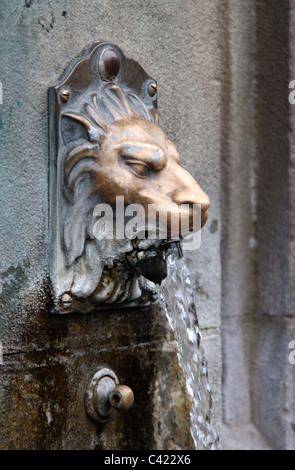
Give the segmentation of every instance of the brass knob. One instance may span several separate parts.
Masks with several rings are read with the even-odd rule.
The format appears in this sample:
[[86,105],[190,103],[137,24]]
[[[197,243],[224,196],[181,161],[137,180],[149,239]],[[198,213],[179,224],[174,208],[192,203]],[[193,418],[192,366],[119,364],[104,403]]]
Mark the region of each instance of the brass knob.
[[124,385],[120,385],[117,377],[112,370],[104,368],[99,368],[92,376],[89,381],[85,391],[85,407],[87,415],[95,422],[100,423],[105,423],[109,419],[113,409],[121,411],[127,411],[133,405],[134,399],[134,394],[130,387]]
[[130,387],[129,387],[125,385],[117,385],[113,391],[109,394],[109,400],[112,407],[116,409],[121,411],[125,411],[129,410],[132,406],[134,402],[134,396],[133,392]]

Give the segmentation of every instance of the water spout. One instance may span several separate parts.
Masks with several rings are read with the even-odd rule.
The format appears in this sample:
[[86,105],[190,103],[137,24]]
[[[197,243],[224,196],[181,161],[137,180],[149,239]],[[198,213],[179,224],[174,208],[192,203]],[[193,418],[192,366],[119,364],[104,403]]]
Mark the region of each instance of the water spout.
[[178,245],[173,243],[167,252],[166,258],[168,275],[158,287],[159,297],[163,305],[167,318],[172,329],[177,343],[179,363],[185,375],[187,391],[191,399],[192,403],[190,416],[191,420],[191,433],[196,449],[203,450],[213,450],[219,448],[219,437],[211,425],[212,392],[209,384],[206,353],[201,344],[201,334],[198,326],[198,322],[193,293],[188,268],[183,257],[180,255]]

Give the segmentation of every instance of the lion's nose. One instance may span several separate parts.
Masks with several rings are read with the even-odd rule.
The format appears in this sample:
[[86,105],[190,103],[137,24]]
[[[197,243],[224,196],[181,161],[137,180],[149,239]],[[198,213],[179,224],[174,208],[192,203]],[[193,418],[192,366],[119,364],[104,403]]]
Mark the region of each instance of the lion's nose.
[[183,204],[201,204],[201,227],[205,226],[208,216],[208,211],[210,204],[210,200],[206,193],[204,193],[198,185],[198,190],[194,191],[185,189],[175,191],[172,197],[173,202],[180,205]]
[[184,190],[176,190],[173,195],[172,198],[173,202],[177,204],[200,204],[202,212],[206,212],[208,209],[210,205],[210,200],[209,198],[201,189],[197,192],[192,191],[183,189]]

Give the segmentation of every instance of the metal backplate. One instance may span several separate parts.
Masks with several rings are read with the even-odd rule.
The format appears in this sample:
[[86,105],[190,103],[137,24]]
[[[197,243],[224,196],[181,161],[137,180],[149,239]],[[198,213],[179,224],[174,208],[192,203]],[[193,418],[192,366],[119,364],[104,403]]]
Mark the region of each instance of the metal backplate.
[[[123,242],[117,243],[99,244],[94,241],[89,229],[89,220],[99,199],[99,194],[93,194],[90,187],[90,181],[93,176],[91,165],[95,163],[95,159],[104,136],[104,132],[98,123],[100,114],[102,109],[110,122],[116,119],[115,112],[120,113],[124,107],[135,115],[145,113],[144,118],[154,123],[158,123],[157,102],[157,84],[137,62],[126,57],[119,47],[113,44],[102,42],[96,42],[87,48],[82,57],[71,62],[57,82],[49,90],[49,137],[50,155],[49,159],[50,201],[49,223],[50,227],[50,275],[53,288],[54,302],[54,311],[58,313],[87,312],[98,309],[131,306],[147,306],[156,297],[152,284],[135,271],[131,275],[126,267],[124,259],[127,248],[123,246]],[[107,93],[112,101],[112,111],[106,107],[104,100]],[[72,173],[79,172],[79,177],[75,176],[75,191],[71,185]],[[76,156],[79,150],[80,154],[78,163]]]

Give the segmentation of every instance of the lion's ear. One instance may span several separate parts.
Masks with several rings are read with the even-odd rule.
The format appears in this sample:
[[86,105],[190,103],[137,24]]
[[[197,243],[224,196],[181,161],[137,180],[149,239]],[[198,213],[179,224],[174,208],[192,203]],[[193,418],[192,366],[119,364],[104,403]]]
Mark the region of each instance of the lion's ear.
[[92,124],[91,121],[86,118],[86,117],[79,113],[68,111],[70,112],[65,112],[63,115],[64,118],[69,118],[77,122],[82,125],[86,132],[89,140],[94,143],[98,143],[100,145],[103,137],[105,136],[105,132],[100,128]]
[[89,137],[86,129],[83,124],[67,116],[62,116],[61,122],[61,126],[62,130],[61,132],[63,141],[65,146],[71,143],[78,141],[89,141]]

